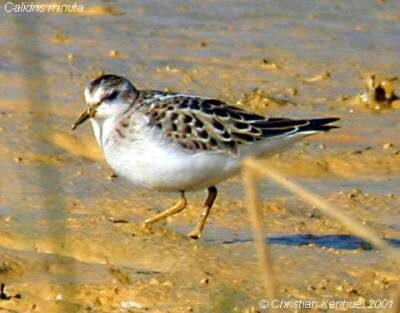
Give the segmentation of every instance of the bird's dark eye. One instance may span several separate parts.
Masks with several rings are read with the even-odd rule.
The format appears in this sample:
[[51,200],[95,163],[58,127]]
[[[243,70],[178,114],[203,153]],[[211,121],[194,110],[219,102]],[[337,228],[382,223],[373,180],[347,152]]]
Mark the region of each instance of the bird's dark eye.
[[118,95],[118,91],[113,91],[113,92],[109,94],[109,95],[105,97],[105,100],[107,100],[111,101],[115,99]]

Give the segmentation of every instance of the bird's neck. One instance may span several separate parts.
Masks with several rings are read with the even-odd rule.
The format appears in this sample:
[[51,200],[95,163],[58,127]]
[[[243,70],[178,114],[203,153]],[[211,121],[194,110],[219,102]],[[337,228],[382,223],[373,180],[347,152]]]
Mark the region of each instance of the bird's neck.
[[114,117],[110,118],[103,119],[93,118],[91,120],[93,130],[97,141],[101,149],[104,150],[104,145],[106,144],[106,140],[109,136],[113,126],[115,122],[115,118]]

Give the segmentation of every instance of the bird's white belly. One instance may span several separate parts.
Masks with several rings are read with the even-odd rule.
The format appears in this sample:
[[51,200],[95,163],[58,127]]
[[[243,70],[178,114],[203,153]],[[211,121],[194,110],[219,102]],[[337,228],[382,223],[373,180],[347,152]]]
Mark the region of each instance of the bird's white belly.
[[193,190],[209,187],[220,182],[233,175],[240,169],[240,161],[223,153],[200,152],[196,153],[186,152],[177,145],[169,143],[162,144],[158,141],[153,140],[141,140],[133,142],[128,145],[111,145],[105,148],[105,155],[107,161],[117,174],[139,186],[159,190],[170,191]]
[[185,150],[177,144],[172,142],[164,137],[161,132],[152,128],[148,128],[138,123],[132,125],[133,134],[126,133],[124,137],[119,136],[115,129],[115,120],[98,121],[92,118],[92,124],[95,136],[103,152],[107,162],[118,175],[125,178],[136,186],[165,191],[174,191],[193,190],[206,188],[218,183],[235,174],[240,169],[240,160],[232,157],[226,153],[205,151],[196,153]]
[[118,175],[125,178],[137,186],[163,191],[181,191],[203,189],[221,182],[235,174],[240,170],[241,161],[247,156],[255,157],[272,155],[283,150],[292,143],[304,137],[295,135],[282,138],[278,136],[272,139],[258,142],[251,145],[244,145],[240,150],[239,155],[235,157],[224,151],[200,151],[194,152],[184,149],[178,144],[167,139],[157,130],[145,127],[139,124],[133,127],[134,134],[127,132],[122,138],[116,131],[112,120],[107,120],[101,125],[97,120],[92,120],[93,129],[98,142],[102,149],[107,162]]

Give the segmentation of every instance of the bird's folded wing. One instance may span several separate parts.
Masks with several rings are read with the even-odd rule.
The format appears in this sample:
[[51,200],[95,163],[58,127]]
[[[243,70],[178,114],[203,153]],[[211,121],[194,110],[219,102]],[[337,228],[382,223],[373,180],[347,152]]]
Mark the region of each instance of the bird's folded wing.
[[293,134],[300,131],[315,131],[326,130],[335,126],[321,126],[338,119],[295,120],[284,118],[268,118],[257,114],[251,113],[218,100],[186,95],[166,94],[153,95],[144,101],[144,106],[149,106],[144,112],[149,118],[151,125],[159,128],[166,136],[186,149],[193,150],[227,151],[232,154],[237,154],[239,146],[243,144],[248,144],[270,137]]

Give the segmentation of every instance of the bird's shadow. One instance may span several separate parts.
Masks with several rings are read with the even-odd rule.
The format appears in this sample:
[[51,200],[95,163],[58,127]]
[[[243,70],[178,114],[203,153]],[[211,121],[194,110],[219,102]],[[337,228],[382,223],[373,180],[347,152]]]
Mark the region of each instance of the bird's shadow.
[[[371,250],[374,248],[369,243],[355,236],[344,234],[322,235],[314,235],[309,233],[307,234],[295,234],[276,236],[270,236],[265,239],[271,245],[301,246],[312,245],[320,247],[331,248],[345,250],[353,250],[358,249],[367,250]],[[254,240],[250,237],[242,237],[240,238],[218,240],[212,239],[206,240],[210,242],[217,242],[224,244],[230,244],[250,242]],[[393,246],[400,248],[400,239],[387,238],[383,239]]]

